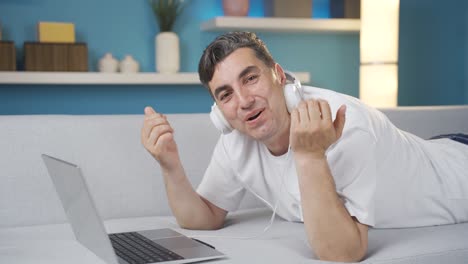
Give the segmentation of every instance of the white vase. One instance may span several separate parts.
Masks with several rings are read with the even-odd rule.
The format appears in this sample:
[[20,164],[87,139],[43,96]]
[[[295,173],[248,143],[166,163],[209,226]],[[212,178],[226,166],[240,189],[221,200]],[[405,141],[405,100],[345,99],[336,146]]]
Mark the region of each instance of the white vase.
[[135,73],[139,71],[139,64],[136,60],[135,61],[131,55],[126,55],[122,61],[120,63],[120,71],[123,73]]
[[119,62],[113,57],[111,53],[107,53],[99,60],[99,64],[98,67],[100,72],[110,73],[117,72],[118,70]]
[[173,32],[160,32],[156,37],[156,49],[155,53],[156,59],[156,70],[161,73],[177,73],[180,68],[179,41],[178,35]]

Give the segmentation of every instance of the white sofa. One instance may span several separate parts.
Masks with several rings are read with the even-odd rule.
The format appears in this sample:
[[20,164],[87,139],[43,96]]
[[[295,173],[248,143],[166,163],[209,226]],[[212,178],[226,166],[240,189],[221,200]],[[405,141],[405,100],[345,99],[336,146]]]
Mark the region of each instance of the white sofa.
[[[272,212],[251,196],[246,197],[240,211],[229,214],[225,227],[216,231],[195,231],[179,229],[169,209],[158,165],[140,144],[140,130],[142,123],[143,115],[93,115],[87,116],[73,115],[19,115],[15,116],[0,116],[0,263],[104,263],[75,240],[56,193],[40,156],[43,152],[80,165],[107,229],[111,232],[169,227],[191,236],[199,237],[227,255],[226,259],[215,261],[221,263],[325,263],[316,259],[308,247],[303,225],[299,223],[291,223],[278,218],[271,229],[258,238],[240,240],[225,236],[251,236],[261,233]],[[364,263],[468,263],[468,224],[406,229],[371,229],[369,233],[369,250]],[[195,187],[199,183],[210,158],[213,147],[219,135],[210,122],[207,114],[169,114],[169,118],[175,130],[175,135],[187,174]],[[397,126],[426,138],[439,134],[453,132],[468,132],[468,106],[451,106],[447,107],[403,107],[383,110]],[[208,235],[219,237],[201,237]]]

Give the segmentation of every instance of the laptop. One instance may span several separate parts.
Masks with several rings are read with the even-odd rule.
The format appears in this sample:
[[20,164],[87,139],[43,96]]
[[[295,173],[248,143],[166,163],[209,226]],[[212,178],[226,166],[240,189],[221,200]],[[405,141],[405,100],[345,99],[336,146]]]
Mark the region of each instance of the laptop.
[[132,232],[107,234],[102,220],[99,215],[84,178],[78,166],[63,160],[43,154],[42,158],[46,166],[76,238],[80,243],[94,253],[108,264],[116,264],[171,263],[189,263],[226,257],[210,245],[201,241],[190,238],[169,228]]

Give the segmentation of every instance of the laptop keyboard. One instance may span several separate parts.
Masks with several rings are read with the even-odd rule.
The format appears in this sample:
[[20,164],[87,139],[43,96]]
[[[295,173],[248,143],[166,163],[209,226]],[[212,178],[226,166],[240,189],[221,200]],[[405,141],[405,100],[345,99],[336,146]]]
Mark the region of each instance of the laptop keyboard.
[[158,262],[169,261],[183,259],[181,256],[161,246],[140,234],[136,232],[128,232],[126,233],[110,234],[109,237],[111,241],[113,247],[115,251],[118,256],[126,261],[131,264],[140,264]]

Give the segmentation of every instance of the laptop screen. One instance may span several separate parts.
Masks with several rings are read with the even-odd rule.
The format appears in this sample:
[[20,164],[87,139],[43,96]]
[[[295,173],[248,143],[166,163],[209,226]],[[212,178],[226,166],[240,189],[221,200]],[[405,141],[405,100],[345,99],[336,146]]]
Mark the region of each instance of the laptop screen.
[[113,264],[118,264],[117,260],[101,218],[100,218],[85,181],[78,166],[62,160],[43,154],[42,157],[62,204],[76,238],[80,243],[108,263]]

